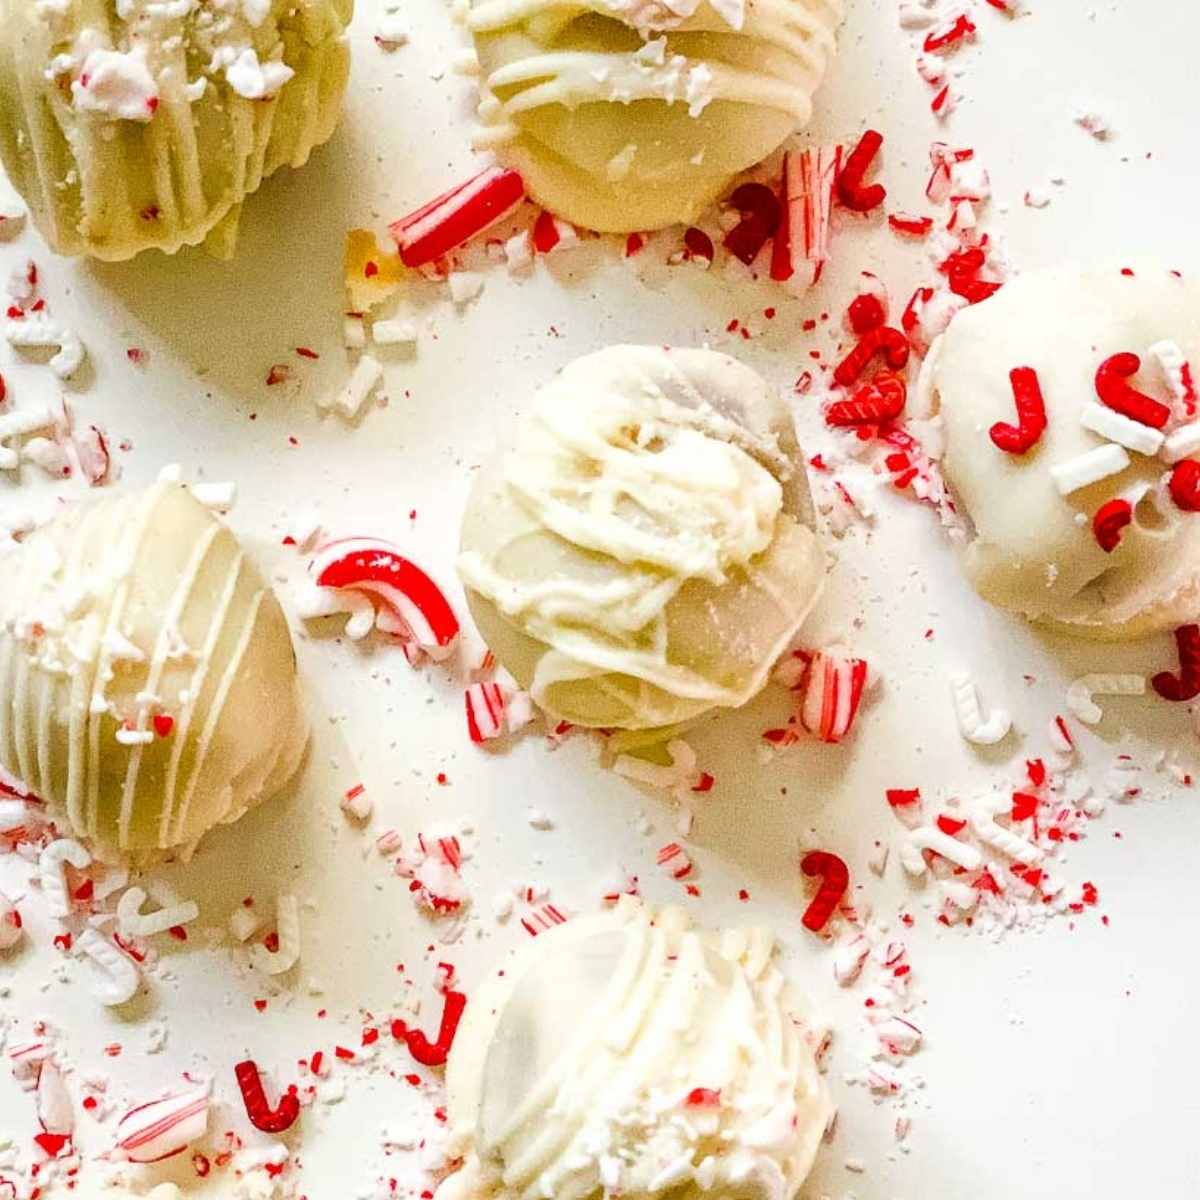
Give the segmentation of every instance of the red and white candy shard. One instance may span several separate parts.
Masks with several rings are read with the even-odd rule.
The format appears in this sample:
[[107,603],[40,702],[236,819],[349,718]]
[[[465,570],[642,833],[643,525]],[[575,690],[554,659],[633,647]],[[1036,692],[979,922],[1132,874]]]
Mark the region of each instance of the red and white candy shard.
[[60,1071],[53,1060],[47,1060],[42,1065],[37,1080],[37,1109],[39,1122],[44,1132],[70,1136],[74,1133],[75,1123],[71,1101]]
[[692,861],[682,846],[673,842],[662,847],[658,852],[656,860],[658,866],[673,879],[680,880],[692,875],[693,867]]
[[829,743],[839,742],[850,732],[857,715],[868,676],[868,666],[866,662],[837,651],[816,651],[811,654],[801,687],[799,710],[801,722],[806,731]]
[[19,913],[13,901],[0,891],[0,952],[8,950],[16,946],[23,936],[23,924]]
[[445,595],[427,574],[404,556],[396,546],[382,540],[355,538],[330,543],[319,552],[313,563],[313,572],[318,588],[365,594],[380,606],[376,619],[381,629],[416,643],[426,654],[437,660],[445,659],[453,652],[459,636],[459,623]]
[[796,291],[804,291],[818,282],[830,255],[831,221],[837,178],[842,165],[843,148],[838,145],[787,153],[784,158],[781,191],[783,214],[774,242],[771,267],[771,279],[789,283]]
[[470,684],[465,693],[465,704],[468,730],[471,741],[477,744],[503,736],[506,728],[506,697],[500,685],[494,681]]
[[116,1130],[116,1149],[119,1156],[138,1163],[154,1163],[181,1153],[191,1144],[201,1139],[207,1131],[210,1102],[209,1087],[203,1086],[138,1106],[123,1116]]

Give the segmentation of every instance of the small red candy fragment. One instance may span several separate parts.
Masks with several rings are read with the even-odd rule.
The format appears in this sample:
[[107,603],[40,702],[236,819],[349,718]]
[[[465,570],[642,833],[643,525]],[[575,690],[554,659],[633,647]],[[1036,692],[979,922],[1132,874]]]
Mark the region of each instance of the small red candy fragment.
[[1097,370],[1095,380],[1095,389],[1102,402],[1115,411],[1133,420],[1157,429],[1163,428],[1170,419],[1171,412],[1167,406],[1137,391],[1126,382],[1139,371],[1141,364],[1139,356],[1130,352],[1123,352],[1106,359]]
[[903,411],[906,403],[907,391],[903,377],[887,372],[881,372],[874,380],[858,387],[849,399],[831,404],[826,412],[826,421],[830,426],[845,427],[887,423],[899,417]]
[[714,1108],[720,1106],[720,1090],[700,1087],[690,1090],[685,1100],[686,1106],[691,1107]]
[[839,857],[829,852],[817,850],[808,852],[801,861],[801,870],[807,876],[822,879],[817,892],[804,914],[802,920],[803,926],[813,932],[818,932],[825,927],[848,889],[849,873],[846,863]]
[[684,243],[686,254],[689,260],[705,260],[710,264],[715,256],[715,250],[711,239],[707,233],[695,226],[691,226],[684,232]]
[[889,805],[894,808],[898,808],[918,804],[921,799],[920,789],[887,789],[886,798]]
[[246,1060],[235,1066],[235,1073],[243,1098],[248,1117],[255,1128],[268,1133],[282,1133],[291,1127],[299,1117],[300,1107],[299,1100],[294,1091],[285,1092],[280,1098],[278,1106],[272,1110],[268,1102],[258,1067],[252,1060]]
[[935,30],[928,34],[923,44],[924,53],[932,53],[949,49],[956,46],[966,39],[973,37],[978,29],[966,14],[960,14],[953,23],[941,30]]
[[[408,1029],[399,1023],[403,1029],[403,1036],[410,1053],[415,1060],[425,1066],[440,1066],[446,1064],[467,1000],[463,993],[447,990],[437,1041],[432,1043],[421,1031]],[[396,1023],[393,1023],[393,1036],[396,1036]]]
[[1131,524],[1133,517],[1133,508],[1128,500],[1117,498],[1106,503],[1097,511],[1093,520],[1093,532],[1098,543],[1105,553],[1112,553],[1120,543],[1124,529]]
[[888,215],[888,222],[890,227],[897,232],[919,237],[924,237],[932,230],[934,222],[932,217],[926,216],[917,216],[904,213],[894,213]]
[[559,243],[561,236],[553,215],[544,209],[539,215],[534,224],[532,234],[532,242],[536,253],[547,254]]
[[991,440],[1001,450],[1012,455],[1023,455],[1033,448],[1041,438],[1047,426],[1047,420],[1044,400],[1036,371],[1028,367],[1019,367],[1010,372],[1010,381],[1014,397],[1018,421],[1016,426],[1004,422],[994,424],[990,431]]
[[1178,507],[1187,512],[1200,512],[1200,462],[1190,459],[1185,459],[1176,464],[1173,468],[1169,484],[1170,495]]
[[782,209],[779,199],[771,188],[761,183],[749,182],[736,187],[728,202],[741,214],[742,220],[724,236],[723,244],[728,251],[748,266],[752,265],[765,244],[774,236],[780,224]]
[[857,381],[873,358],[880,353],[884,355],[888,366],[894,370],[901,370],[907,363],[910,350],[908,340],[901,331],[889,326],[881,326],[867,332],[834,371],[834,381],[841,386],[848,387]]
[[887,192],[881,184],[865,185],[864,180],[867,172],[883,144],[883,136],[875,130],[867,130],[849,155],[837,179],[837,189],[838,197],[843,206],[857,212],[864,213],[872,211],[884,202]]
[[1188,702],[1200,695],[1200,625],[1190,624],[1178,628],[1175,633],[1181,672],[1177,675],[1167,672],[1162,672],[1153,676],[1152,683],[1155,691],[1166,700],[1174,702]]

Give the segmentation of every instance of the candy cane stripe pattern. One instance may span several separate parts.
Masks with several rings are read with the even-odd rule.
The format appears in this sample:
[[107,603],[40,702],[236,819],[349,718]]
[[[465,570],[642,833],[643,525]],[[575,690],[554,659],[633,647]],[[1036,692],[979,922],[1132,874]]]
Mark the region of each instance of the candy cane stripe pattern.
[[144,914],[140,911],[147,898],[146,892],[138,887],[131,887],[122,894],[117,905],[118,924],[123,936],[147,938],[167,931],[172,928],[187,925],[199,917],[199,907],[193,901],[181,901],[168,904],[149,914]]
[[6,560],[13,583],[0,589],[0,763],[44,799],[61,829],[90,844],[146,858],[192,847],[213,825],[230,821],[279,790],[295,774],[307,741],[308,729],[287,621],[274,595],[229,530],[182,485],[165,480],[145,490],[107,493],[101,498],[69,507],[26,539]]
[[[707,10],[692,0],[677,5],[620,3],[592,9],[586,28],[572,26],[569,8],[559,0],[472,0],[467,17],[481,68],[480,144],[493,148],[506,166],[519,170],[532,197],[544,208],[581,228],[624,233],[690,223],[744,171],[766,158],[811,117],[813,95],[833,55],[842,0],[798,0],[776,7],[721,0]],[[684,39],[666,51],[664,33]]]
[[1068,706],[1076,717],[1085,724],[1096,725],[1103,719],[1103,711],[1092,698],[1097,695],[1116,696],[1144,696],[1147,691],[1147,681],[1145,676],[1133,674],[1090,674],[1075,680],[1069,687],[1067,697]]
[[960,733],[968,741],[977,745],[994,745],[1003,740],[1011,730],[1012,722],[1010,714],[1002,708],[995,709],[985,721],[982,713],[977,687],[969,674],[960,672],[951,675],[950,682],[952,700]]
[[121,1118],[116,1131],[116,1155],[137,1163],[152,1163],[164,1160],[180,1153],[193,1143],[202,1139],[207,1130],[210,1104],[210,1089],[205,1085],[135,1107]]
[[140,973],[135,963],[114,944],[93,929],[87,928],[79,935],[76,944],[81,952],[93,961],[98,970],[92,990],[102,1004],[109,1007],[116,1007],[125,1004],[135,996],[140,985]]
[[[1171,271],[1161,263],[1136,260],[1022,273],[991,298],[958,313],[931,350],[922,376],[931,417],[940,418],[942,472],[966,527],[957,548],[966,577],[986,601],[1078,636],[1124,641],[1168,630],[1193,619],[1200,578],[1200,513],[1176,506],[1163,490],[1164,460],[1173,466],[1200,452],[1200,406],[1192,364],[1200,361],[1200,334],[1186,316],[1200,305],[1200,279]],[[1013,418],[1013,372],[1035,371],[1044,408],[1040,435],[1028,451]],[[988,430],[1006,427],[1000,454]]]
[[39,855],[39,876],[47,910],[52,917],[63,919],[71,913],[71,903],[64,874],[64,864],[69,864],[77,870],[84,870],[92,863],[92,855],[79,843],[70,839],[59,839],[46,846]]
[[900,860],[905,871],[914,876],[923,876],[929,867],[923,852],[931,851],[966,871],[977,870],[983,863],[982,855],[974,846],[953,837],[934,826],[922,826],[910,832],[901,843]]
[[469,738],[476,744],[503,736],[506,728],[505,712],[506,708],[505,694],[498,683],[490,681],[470,685],[465,692],[465,701]]
[[865,661],[834,651],[813,653],[803,682],[800,715],[805,730],[828,743],[839,743],[850,731],[856,718],[868,676],[868,666]]
[[995,819],[998,814],[1010,812],[1012,800],[998,796],[976,801],[970,808],[970,821],[972,830],[980,841],[1026,866],[1035,866],[1044,859],[1044,852],[1010,830],[999,825]]
[[257,970],[272,976],[283,974],[292,969],[299,961],[301,949],[301,933],[298,901],[294,895],[282,894],[276,900],[276,933],[278,940],[278,947],[273,953],[260,944],[251,948],[251,963]]

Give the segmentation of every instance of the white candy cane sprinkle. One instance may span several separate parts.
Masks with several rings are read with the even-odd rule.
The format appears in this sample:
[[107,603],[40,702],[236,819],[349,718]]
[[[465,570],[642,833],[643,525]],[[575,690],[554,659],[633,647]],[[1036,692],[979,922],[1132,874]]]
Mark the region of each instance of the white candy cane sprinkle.
[[273,954],[263,946],[253,946],[251,953],[252,966],[268,975],[280,975],[292,969],[299,960],[301,947],[299,908],[296,896],[282,893],[276,900],[276,929],[279,947]]
[[1011,730],[1012,722],[1010,714],[1003,708],[996,708],[987,720],[983,718],[977,689],[970,676],[964,673],[956,673],[951,676],[951,693],[959,729],[965,740],[977,745],[993,745],[1003,740]]
[[978,869],[982,864],[982,855],[974,846],[951,837],[935,826],[923,826],[909,833],[901,845],[900,858],[904,869],[910,874],[916,876],[924,875],[928,868],[923,851],[932,851],[965,870],[970,871]]
[[1175,341],[1163,340],[1151,346],[1146,355],[1157,365],[1164,380],[1173,395],[1173,413],[1177,420],[1187,420],[1196,418],[1198,399],[1190,365],[1181,347]]
[[92,987],[96,997],[104,1006],[113,1007],[126,1003],[134,997],[140,984],[140,974],[136,964],[113,943],[89,927],[82,932],[76,943],[80,951],[91,959],[101,972]]
[[52,917],[63,919],[71,913],[71,906],[64,871],[64,864],[68,863],[78,870],[85,870],[92,862],[92,856],[80,843],[71,839],[59,839],[46,846],[39,855],[39,876],[48,911]]
[[49,361],[50,369],[62,380],[70,379],[81,366],[86,356],[84,346],[74,331],[42,314],[31,314],[21,318],[8,320],[5,327],[5,336],[10,345],[18,349],[54,348],[56,352]]
[[1086,403],[1081,412],[1080,418],[1082,426],[1111,442],[1144,455],[1156,455],[1166,439],[1161,431],[1127,417],[1106,406],[1093,402]]
[[1096,725],[1103,719],[1103,711],[1093,700],[1094,695],[1127,696],[1141,696],[1146,694],[1146,677],[1134,674],[1089,674],[1074,681],[1067,690],[1067,703],[1072,712],[1083,724]]
[[1010,830],[999,825],[995,819],[997,815],[1010,809],[1010,801],[1001,796],[983,798],[973,803],[970,809],[970,822],[972,830],[981,841],[1025,866],[1035,866],[1043,860],[1045,852]]
[[1129,455],[1123,447],[1113,444],[1108,444],[1051,467],[1050,473],[1060,494],[1067,495],[1125,470],[1130,464]]
[[0,470],[16,470],[19,465],[20,457],[16,451],[4,445],[8,440],[46,429],[54,424],[54,419],[47,406],[39,405],[0,414]]
[[142,914],[141,909],[147,898],[146,892],[137,886],[131,887],[122,894],[117,905],[118,927],[123,936],[134,938],[139,937],[150,937],[187,924],[197,919],[199,915],[199,907],[193,901],[182,901],[161,907],[158,911],[148,914]]

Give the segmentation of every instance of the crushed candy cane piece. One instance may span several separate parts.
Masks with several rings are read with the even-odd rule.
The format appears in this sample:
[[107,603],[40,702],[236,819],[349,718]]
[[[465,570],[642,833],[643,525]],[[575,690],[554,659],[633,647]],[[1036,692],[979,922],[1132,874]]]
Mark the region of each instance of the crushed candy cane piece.
[[228,922],[230,932],[236,940],[244,943],[264,926],[265,918],[252,906],[242,905],[233,911]]
[[656,864],[670,877],[679,880],[686,878],[692,874],[694,863],[680,844],[673,842],[665,845],[657,852]]
[[977,688],[970,676],[963,672],[955,672],[950,677],[951,694],[955,713],[960,732],[967,741],[977,745],[995,745],[1008,736],[1012,726],[1011,714],[1001,708],[995,709],[987,719],[983,717]]
[[403,281],[405,269],[398,255],[381,249],[374,234],[370,230],[354,229],[347,233],[344,252],[344,279],[351,311],[359,316],[361,325],[361,315],[369,312],[395,294]]
[[272,976],[283,974],[295,967],[300,958],[301,938],[299,907],[296,897],[290,894],[280,894],[276,900],[276,924],[277,948],[273,953],[261,944],[251,948],[251,963],[257,970]]
[[23,922],[15,903],[5,894],[0,891],[0,953],[10,950],[20,942],[23,936]]
[[210,1105],[210,1088],[205,1085],[140,1105],[127,1112],[118,1123],[116,1131],[117,1156],[136,1163],[155,1163],[177,1155],[193,1143],[202,1139],[207,1131]]
[[319,410],[326,411],[335,408],[347,421],[357,418],[364,406],[383,381],[384,373],[382,364],[369,353],[362,353],[349,380],[340,392],[333,396],[326,394],[318,397],[316,402]]
[[505,718],[506,700],[503,689],[494,681],[471,684],[465,691],[464,696],[469,737],[477,745],[504,735],[506,724]]
[[373,803],[363,784],[358,783],[346,791],[340,800],[340,806],[343,812],[354,821],[364,822],[370,818],[373,810]]
[[728,203],[740,216],[739,222],[725,234],[723,242],[726,249],[747,266],[752,266],[759,253],[779,229],[783,210],[779,199],[771,189],[762,183],[748,182],[738,186],[730,196]]
[[1133,674],[1090,674],[1081,677],[1072,682],[1067,691],[1067,704],[1074,715],[1084,724],[1096,725],[1103,719],[1103,711],[1093,700],[1094,695],[1119,696],[1142,696],[1146,694],[1147,682],[1145,676]]
[[1117,444],[1109,443],[1050,467],[1050,473],[1057,489],[1061,495],[1069,495],[1104,479],[1122,472],[1129,467],[1131,461],[1125,449]]
[[833,959],[833,972],[836,982],[843,987],[849,987],[860,977],[870,953],[870,945],[864,937],[857,935],[851,940],[843,943],[836,948]]
[[812,652],[800,691],[799,715],[804,729],[827,743],[837,743],[847,736],[853,727],[868,678],[868,665],[864,660],[855,658],[836,650]]
[[140,985],[140,972],[135,962],[112,942],[91,928],[87,928],[81,933],[76,942],[78,949],[92,960],[100,970],[92,989],[96,997],[106,1007],[115,1007],[125,1004],[135,996]]
[[831,218],[836,184],[841,172],[843,149],[839,144],[786,153],[783,160],[780,193],[781,218],[774,240],[770,273],[773,280],[780,282],[794,281],[799,289],[806,289],[818,283],[830,254]]
[[72,1136],[75,1128],[75,1118],[70,1098],[61,1072],[53,1059],[47,1059],[42,1065],[37,1077],[36,1094],[38,1121],[47,1134]]
[[568,918],[554,904],[545,904],[521,919],[522,926],[530,936],[535,937],[553,927],[565,923]]

